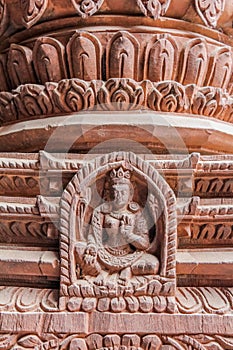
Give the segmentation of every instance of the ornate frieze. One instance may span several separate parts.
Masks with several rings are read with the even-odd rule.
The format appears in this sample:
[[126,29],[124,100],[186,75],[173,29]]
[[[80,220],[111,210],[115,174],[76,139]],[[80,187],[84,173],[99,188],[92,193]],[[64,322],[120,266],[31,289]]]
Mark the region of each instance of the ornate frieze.
[[11,123],[17,120],[29,120],[38,117],[59,116],[60,114],[84,111],[103,110],[119,110],[124,111],[142,109],[165,112],[176,113],[189,113],[202,116],[210,117],[229,122],[232,122],[232,96],[228,94],[225,90],[213,87],[198,87],[193,84],[185,86],[174,81],[168,81],[156,83],[152,83],[148,81],[137,82],[130,79],[111,79],[106,82],[98,81],[87,82],[77,79],[64,79],[57,83],[46,83],[46,86],[31,84],[21,85],[11,93],[5,92],[0,92],[0,121],[1,125]]
[[113,32],[107,35],[100,32],[93,33],[79,30],[73,34],[68,31],[65,35],[67,44],[64,44],[64,38],[57,34],[53,37],[49,36],[41,36],[26,45],[11,44],[9,51],[0,54],[0,60],[3,73],[0,79],[2,92],[7,86],[6,80],[11,81],[11,88],[15,88],[22,84],[56,82],[68,78],[75,78],[86,81],[103,80],[114,78],[130,78],[138,81],[145,79],[155,82],[174,80],[184,85],[193,84],[200,86],[216,87],[227,89],[231,89],[232,55],[230,46],[220,44],[216,42],[211,42],[206,38],[193,37],[170,34],[142,33],[138,32],[132,33],[125,31]]
[[[197,313],[202,314],[229,315],[233,314],[232,304],[233,292],[233,288],[199,287],[178,287],[176,291],[176,312],[180,314],[193,314]],[[59,297],[58,289],[40,289],[36,288],[14,287],[2,286],[0,289],[0,312],[17,312],[21,313],[34,312],[61,312],[58,305]],[[100,306],[106,305],[105,311],[111,310],[110,309],[111,304],[107,297],[105,300],[99,301]],[[139,305],[142,298],[138,297],[135,297],[135,301],[137,300]],[[139,310],[137,310],[129,309],[129,311],[134,312]],[[82,311],[82,303],[80,300],[80,308]],[[145,305],[146,300],[144,300],[144,307]],[[107,307],[108,304],[109,310]]]

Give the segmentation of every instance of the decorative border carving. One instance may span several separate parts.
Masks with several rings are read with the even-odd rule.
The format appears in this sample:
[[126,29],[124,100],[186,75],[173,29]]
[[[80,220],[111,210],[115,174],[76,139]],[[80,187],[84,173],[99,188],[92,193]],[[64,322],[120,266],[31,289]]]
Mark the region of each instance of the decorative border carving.
[[36,350],[59,350],[57,349],[64,350],[98,350],[102,349],[109,350],[113,349],[118,350],[123,348],[126,350],[134,349],[147,350],[152,348],[154,350],[161,350],[166,348],[173,349],[186,350],[188,346],[192,350],[206,350],[215,348],[221,350],[232,349],[233,339],[232,337],[217,335],[198,334],[190,335],[184,334],[177,336],[171,335],[163,336],[154,334],[148,335],[126,334],[121,335],[115,334],[91,334],[85,338],[78,335],[57,335],[45,334],[41,335],[35,334],[29,334],[2,334],[0,337],[0,346],[5,349],[21,349],[21,350],[34,348]]
[[98,81],[87,82],[77,79],[64,79],[57,83],[47,83],[44,85],[27,84],[19,87],[11,93],[5,92],[0,92],[0,124],[2,125],[20,120],[39,118],[66,113],[78,112],[84,110],[134,110],[140,108],[148,108],[155,111],[178,113],[188,113],[210,117],[226,121],[231,123],[233,119],[232,97],[228,93],[221,89],[213,87],[198,87],[193,84],[184,86],[174,81],[169,81],[156,83],[152,83],[148,81],[137,82],[131,79],[111,79],[106,82]]
[[[233,288],[197,287],[178,287],[176,293],[176,312],[179,314],[192,314],[199,313],[197,314],[233,315]],[[59,308],[58,302],[59,300],[59,291],[56,289],[40,289],[36,288],[14,287],[2,286],[0,289],[0,312],[18,312],[22,313],[31,312],[62,312]],[[106,300],[102,300],[102,307],[105,303],[105,306],[110,305],[110,301]],[[135,297],[136,301],[140,302],[140,297]],[[80,299],[80,309],[82,309],[82,302]],[[163,305],[163,300],[161,299],[161,305]],[[144,305],[146,305],[146,300],[144,300]],[[108,311],[107,307],[104,311]],[[133,300],[131,302],[132,305]]]
[[74,78],[86,81],[103,80],[114,78],[124,78],[138,80],[143,78],[155,82],[174,80],[184,85],[193,84],[200,86],[216,87],[224,89],[231,89],[231,79],[233,60],[231,47],[226,45],[219,45],[208,42],[205,38],[196,37],[183,39],[173,34],[162,34],[146,33],[147,43],[142,37],[142,33],[138,32],[131,33],[127,31],[114,31],[103,39],[100,32],[94,33],[79,30],[73,33],[64,34],[68,43],[64,44],[62,39],[46,36],[39,37],[26,45],[11,44],[10,49],[0,56],[1,69],[4,73],[0,77],[0,90],[7,89],[7,80],[13,89],[22,84],[35,83],[57,82],[67,78]]

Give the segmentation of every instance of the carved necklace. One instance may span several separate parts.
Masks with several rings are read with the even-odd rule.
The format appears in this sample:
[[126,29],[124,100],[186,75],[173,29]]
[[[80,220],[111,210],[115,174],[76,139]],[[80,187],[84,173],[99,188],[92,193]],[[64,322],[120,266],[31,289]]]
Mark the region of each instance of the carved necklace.
[[120,214],[116,212],[111,212],[109,215],[114,218],[120,220],[124,219],[123,218],[124,213],[123,215],[122,213]]

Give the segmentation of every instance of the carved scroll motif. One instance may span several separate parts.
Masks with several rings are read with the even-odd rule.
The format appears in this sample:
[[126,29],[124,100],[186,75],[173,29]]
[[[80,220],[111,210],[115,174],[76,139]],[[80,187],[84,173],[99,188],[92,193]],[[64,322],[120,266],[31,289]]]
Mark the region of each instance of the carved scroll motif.
[[104,0],[71,0],[73,5],[77,11],[80,16],[84,18],[91,16],[97,12],[103,4]]
[[224,10],[225,4],[225,0],[195,0],[195,7],[197,12],[202,20],[205,24],[206,25],[212,27],[216,27],[217,25],[218,20]]
[[230,48],[221,48],[214,52],[211,58],[210,59],[209,67],[209,71],[207,75],[208,78],[205,84],[207,86],[222,87],[220,88],[226,89],[228,86],[231,77],[232,71],[232,54]]
[[178,49],[175,40],[171,36],[167,35],[162,35],[158,38],[154,37],[152,42],[147,45],[145,57],[144,75],[144,79],[148,79],[153,82],[167,80],[171,80],[175,79],[178,59],[177,55]]
[[53,81],[57,82],[67,77],[65,65],[65,61],[64,57],[65,51],[63,45],[57,40],[52,38],[46,37],[40,37],[36,42],[33,51],[33,61],[36,73],[40,83],[44,84],[47,82],[53,82]]
[[7,65],[12,84],[15,88],[20,85],[23,84],[32,83],[36,80],[35,79],[32,66],[32,52],[29,48],[22,46],[14,44],[12,44],[9,52]]
[[208,56],[206,44],[205,40],[201,39],[192,39],[188,44],[184,51],[183,58],[183,65],[180,82],[185,85],[190,84],[195,84],[202,87],[204,81],[207,69]]
[[98,39],[93,35],[89,33],[85,32],[76,32],[71,38],[67,46],[67,51],[71,78],[78,78],[86,81],[95,80],[101,79],[101,47]]
[[39,20],[43,15],[46,9],[48,4],[48,0],[20,0],[20,4],[22,13],[22,20],[25,27],[28,28],[32,27],[35,23],[39,21]]
[[106,72],[107,78],[129,78],[137,80],[138,78],[139,49],[139,44],[135,37],[133,37],[129,32],[122,31],[114,35],[110,43],[107,48],[106,68]]
[[172,0],[137,0],[137,4],[145,16],[152,17],[155,19],[156,19],[161,16],[164,16],[170,4],[170,1]]

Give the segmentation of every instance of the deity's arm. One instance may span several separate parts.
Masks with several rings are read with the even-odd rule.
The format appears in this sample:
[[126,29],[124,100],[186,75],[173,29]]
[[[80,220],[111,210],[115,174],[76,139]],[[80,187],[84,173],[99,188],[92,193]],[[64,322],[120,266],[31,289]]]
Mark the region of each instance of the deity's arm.
[[101,213],[101,209],[102,208],[98,207],[93,211],[93,213],[91,221],[91,226],[88,235],[87,240],[87,244],[96,246],[96,247],[100,245],[102,241],[102,236],[103,218],[103,214]]
[[141,213],[140,214],[136,214],[135,222],[133,232],[131,232],[130,237],[129,236],[130,240],[129,243],[133,245],[136,248],[141,250],[145,250],[148,249],[150,244],[149,239],[149,235],[147,223],[145,219]]

